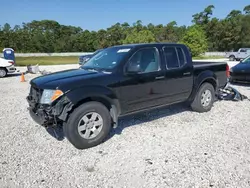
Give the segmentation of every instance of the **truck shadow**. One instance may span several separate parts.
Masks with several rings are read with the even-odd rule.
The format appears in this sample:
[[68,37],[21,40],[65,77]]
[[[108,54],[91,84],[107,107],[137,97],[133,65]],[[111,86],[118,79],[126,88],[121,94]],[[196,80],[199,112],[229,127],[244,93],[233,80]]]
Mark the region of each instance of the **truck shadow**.
[[5,78],[7,79],[9,77],[16,77],[21,76],[21,73],[10,73],[12,74],[8,74]]
[[[109,135],[103,142],[104,142],[110,139],[115,135],[121,135],[124,129],[133,126],[139,125],[144,123],[149,122],[165,117],[171,116],[185,111],[189,111],[190,110],[187,106],[180,104],[175,104],[177,105],[172,105],[167,107],[163,107],[158,109],[152,110],[145,112],[137,113],[139,114],[130,115],[120,118],[119,119],[117,128],[112,129]],[[46,130],[50,135],[56,139],[56,140],[61,141],[65,139],[65,136],[63,132],[62,126],[58,126],[54,128],[47,128]]]
[[49,134],[56,139],[56,140],[61,141],[65,139],[65,137],[62,126],[58,126],[54,128],[47,128],[46,130],[48,133]]
[[124,129],[129,127],[139,125],[144,123],[149,122],[166,117],[181,113],[185,111],[190,111],[190,109],[188,106],[181,104],[177,104],[166,107],[163,107],[158,109],[152,110],[145,112],[140,113],[120,118],[118,123],[118,127],[112,130],[109,135],[105,141],[109,140],[110,139],[115,135],[120,135]]

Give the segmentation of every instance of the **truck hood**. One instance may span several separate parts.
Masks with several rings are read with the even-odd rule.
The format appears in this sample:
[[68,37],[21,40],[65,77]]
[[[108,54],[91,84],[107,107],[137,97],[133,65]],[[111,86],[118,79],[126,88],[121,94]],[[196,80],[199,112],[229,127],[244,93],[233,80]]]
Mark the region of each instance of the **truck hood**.
[[57,72],[50,74],[38,77],[31,80],[30,83],[31,85],[41,89],[54,89],[63,87],[63,85],[70,85],[71,83],[77,85],[79,81],[80,84],[82,84],[86,79],[95,77],[100,75],[104,75],[104,73],[100,72],[84,70],[85,69],[72,69],[68,70]]

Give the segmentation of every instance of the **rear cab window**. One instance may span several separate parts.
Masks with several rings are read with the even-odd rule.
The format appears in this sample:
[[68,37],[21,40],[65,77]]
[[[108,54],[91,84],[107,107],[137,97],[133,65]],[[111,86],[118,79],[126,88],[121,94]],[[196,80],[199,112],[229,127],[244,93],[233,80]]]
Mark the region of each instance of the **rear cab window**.
[[174,69],[183,67],[187,62],[185,54],[182,48],[181,47],[173,46],[164,46],[163,49],[164,56],[166,64],[166,68],[169,69]]

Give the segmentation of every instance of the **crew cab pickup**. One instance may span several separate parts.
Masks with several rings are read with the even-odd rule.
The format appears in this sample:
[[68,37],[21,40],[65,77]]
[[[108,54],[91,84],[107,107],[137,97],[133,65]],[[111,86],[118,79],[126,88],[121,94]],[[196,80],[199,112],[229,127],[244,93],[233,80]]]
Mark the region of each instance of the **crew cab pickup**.
[[239,61],[245,58],[250,55],[250,48],[241,48],[236,52],[226,52],[225,56],[227,59],[228,57],[230,61],[235,61],[233,60]]
[[107,136],[112,128],[118,127],[118,118],[127,115],[165,106],[176,103],[188,104],[193,110],[200,113],[210,111],[215,100],[218,89],[225,86],[227,82],[228,68],[227,63],[203,62],[193,62],[188,48],[184,44],[152,43],[150,44],[135,44],[115,46],[107,48],[94,56],[82,66],[78,69],[66,70],[35,78],[30,81],[31,88],[27,100],[29,104],[29,111],[31,116],[35,122],[45,127],[62,126],[65,136],[73,146],[79,149],[86,149],[100,144]]

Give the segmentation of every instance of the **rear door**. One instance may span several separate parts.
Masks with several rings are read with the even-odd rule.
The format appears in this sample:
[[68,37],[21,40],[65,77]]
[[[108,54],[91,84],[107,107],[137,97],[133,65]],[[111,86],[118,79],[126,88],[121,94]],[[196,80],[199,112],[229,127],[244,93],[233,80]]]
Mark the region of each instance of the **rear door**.
[[163,55],[166,68],[166,74],[165,72],[166,81],[165,79],[166,84],[165,86],[167,89],[168,96],[167,98],[169,103],[183,101],[187,99],[191,93],[193,85],[193,69],[192,62],[188,63],[187,60],[186,55],[183,49],[179,46],[164,46],[162,50],[163,50]]

